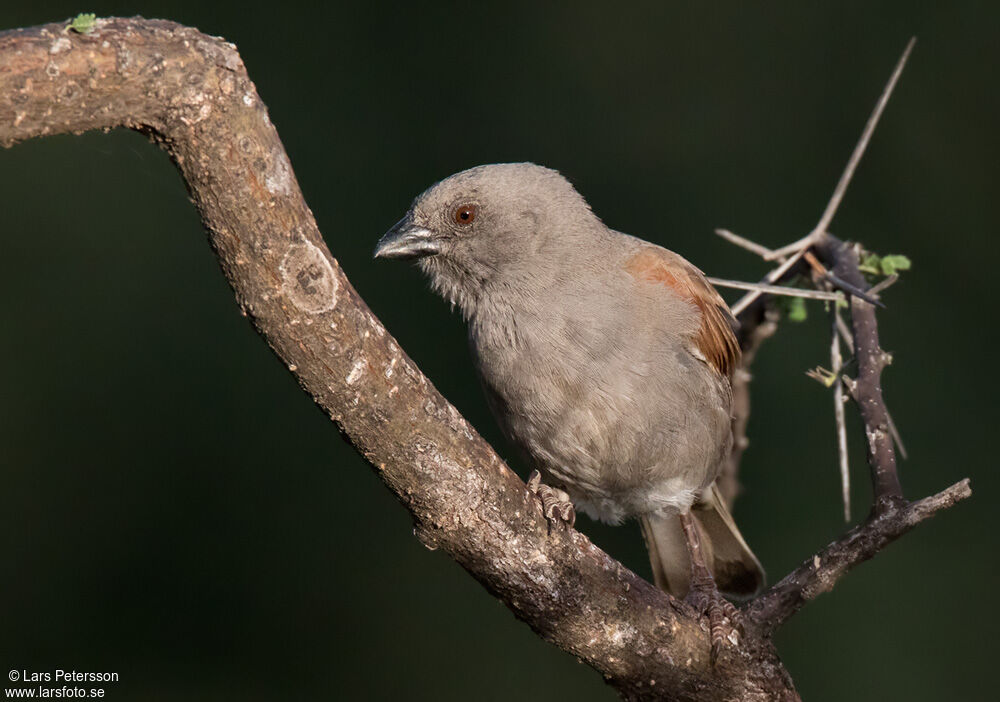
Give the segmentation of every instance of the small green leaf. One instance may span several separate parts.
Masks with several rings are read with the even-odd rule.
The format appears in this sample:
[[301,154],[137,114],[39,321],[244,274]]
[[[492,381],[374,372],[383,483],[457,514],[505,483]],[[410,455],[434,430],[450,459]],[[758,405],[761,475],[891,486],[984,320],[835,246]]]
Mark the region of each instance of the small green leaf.
[[96,13],[81,13],[76,16],[69,25],[69,29],[81,34],[88,34],[93,31],[96,23]]
[[806,320],[808,316],[805,300],[799,297],[788,297],[783,299],[785,314],[788,320],[794,322],[802,322]]
[[887,276],[892,275],[898,271],[909,270],[912,266],[910,259],[904,255],[886,255],[881,260],[880,264],[881,272]]
[[870,275],[883,276],[887,276],[892,275],[900,271],[911,269],[911,262],[909,258],[904,255],[888,255],[881,257],[876,254],[866,252],[862,257],[859,266],[859,270]]
[[863,257],[859,265],[859,270],[863,272],[875,275],[881,274],[882,270],[881,266],[882,260],[878,255],[870,253],[866,253]]

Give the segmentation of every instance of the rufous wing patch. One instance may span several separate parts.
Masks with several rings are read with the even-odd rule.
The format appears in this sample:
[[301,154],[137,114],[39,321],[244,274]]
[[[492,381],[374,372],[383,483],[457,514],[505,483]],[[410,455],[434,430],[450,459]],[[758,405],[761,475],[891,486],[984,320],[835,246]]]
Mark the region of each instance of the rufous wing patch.
[[731,378],[740,357],[740,349],[734,331],[735,322],[725,302],[697,268],[680,256],[665,249],[650,246],[643,248],[626,261],[626,271],[636,279],[662,285],[679,297],[693,303],[701,313],[701,323],[693,338],[696,349],[702,354],[707,362],[721,374]]

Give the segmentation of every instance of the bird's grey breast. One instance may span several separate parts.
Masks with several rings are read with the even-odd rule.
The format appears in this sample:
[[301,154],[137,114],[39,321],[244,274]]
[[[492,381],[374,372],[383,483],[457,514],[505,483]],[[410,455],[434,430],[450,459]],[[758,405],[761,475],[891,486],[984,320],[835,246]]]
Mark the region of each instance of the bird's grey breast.
[[609,271],[607,280],[563,280],[557,289],[520,290],[487,303],[470,326],[470,345],[491,407],[507,437],[553,480],[566,488],[577,502],[605,505],[587,511],[614,521],[646,509],[631,502],[631,496],[645,495],[657,484],[672,483],[667,492],[701,489],[716,459],[697,455],[719,444],[728,430],[727,411],[719,412],[721,387],[691,354],[668,309],[650,313],[650,302],[626,293],[629,282]]

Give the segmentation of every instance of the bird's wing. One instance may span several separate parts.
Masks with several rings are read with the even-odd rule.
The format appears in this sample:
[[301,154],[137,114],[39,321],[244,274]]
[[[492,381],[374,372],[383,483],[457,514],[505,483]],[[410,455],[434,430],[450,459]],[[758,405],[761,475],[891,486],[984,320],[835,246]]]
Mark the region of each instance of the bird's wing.
[[701,323],[693,338],[694,346],[707,363],[723,376],[731,378],[740,358],[740,348],[734,331],[736,322],[725,302],[701,271],[677,254],[657,246],[644,246],[626,261],[626,271],[635,278],[665,286],[678,296],[694,304],[701,313]]

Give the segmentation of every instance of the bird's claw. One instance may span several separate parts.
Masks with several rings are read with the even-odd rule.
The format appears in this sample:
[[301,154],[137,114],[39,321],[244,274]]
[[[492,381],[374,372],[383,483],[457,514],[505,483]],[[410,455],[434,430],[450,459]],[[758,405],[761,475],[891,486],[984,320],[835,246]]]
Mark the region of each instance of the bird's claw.
[[736,646],[743,631],[743,617],[737,607],[723,597],[713,581],[705,582],[692,582],[691,587],[686,599],[708,622],[711,641],[711,659],[714,664],[727,644]]
[[551,524],[562,523],[570,527],[575,525],[575,511],[571,500],[566,492],[557,488],[542,483],[540,471],[535,470],[530,475],[526,485],[529,492],[537,496],[541,503],[543,514]]

